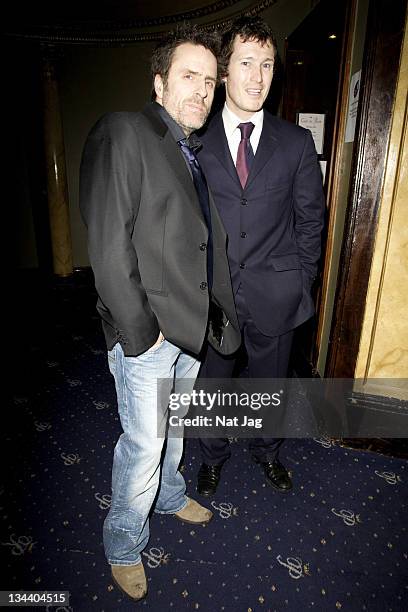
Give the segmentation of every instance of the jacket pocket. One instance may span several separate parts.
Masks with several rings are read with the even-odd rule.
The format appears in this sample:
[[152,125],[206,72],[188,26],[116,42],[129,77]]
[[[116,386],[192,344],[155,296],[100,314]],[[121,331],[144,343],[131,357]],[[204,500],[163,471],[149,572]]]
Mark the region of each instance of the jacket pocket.
[[290,270],[299,270],[302,268],[301,263],[299,257],[296,253],[291,253],[293,254],[288,254],[279,256],[275,256],[271,257],[270,262],[274,270],[278,272]]
[[266,191],[271,191],[284,190],[288,191],[293,188],[292,187],[292,182],[289,180],[282,179],[284,180],[277,180],[276,177],[272,178],[267,179],[265,187]]
[[145,288],[145,292],[148,294],[157,295],[166,297],[168,296],[168,292],[166,291],[157,290],[155,289]]

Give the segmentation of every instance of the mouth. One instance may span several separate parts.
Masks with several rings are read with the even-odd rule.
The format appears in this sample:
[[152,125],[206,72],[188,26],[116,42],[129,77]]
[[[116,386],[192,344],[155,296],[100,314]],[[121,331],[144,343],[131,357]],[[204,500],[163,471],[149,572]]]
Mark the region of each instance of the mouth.
[[198,113],[203,113],[205,112],[205,108],[203,106],[192,103],[188,103],[187,105],[193,112]]
[[249,96],[256,97],[260,96],[262,92],[262,89],[258,89],[252,88],[251,89],[247,89],[246,91]]

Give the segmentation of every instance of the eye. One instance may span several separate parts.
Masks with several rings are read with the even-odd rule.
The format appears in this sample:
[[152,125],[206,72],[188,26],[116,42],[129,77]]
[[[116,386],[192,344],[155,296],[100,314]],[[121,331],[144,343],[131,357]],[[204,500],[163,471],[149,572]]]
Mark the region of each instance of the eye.
[[214,81],[207,81],[206,83],[207,87],[211,88],[209,89],[214,89],[215,86]]
[[269,70],[273,68],[273,64],[271,63],[264,63],[263,66],[265,69]]
[[193,75],[192,75],[189,73],[185,75],[184,78],[187,79],[191,80],[193,79]]
[[241,65],[246,66],[246,67],[250,65],[250,62],[248,61],[243,61],[242,60]]

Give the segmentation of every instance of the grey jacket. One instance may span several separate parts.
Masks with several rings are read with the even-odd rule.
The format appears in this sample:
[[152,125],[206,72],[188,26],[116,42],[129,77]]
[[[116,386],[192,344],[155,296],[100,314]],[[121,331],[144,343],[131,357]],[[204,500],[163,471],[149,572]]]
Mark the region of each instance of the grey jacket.
[[193,182],[179,147],[153,104],[149,104],[141,113],[111,113],[101,118],[89,135],[83,152],[80,174],[80,209],[88,231],[88,249],[98,295],[97,308],[101,317],[108,350],[119,341],[126,356],[136,356],[154,345],[160,330],[169,341],[194,354],[198,354],[206,338],[221,353],[230,354],[239,348],[240,336],[235,310],[226,251],[226,235],[210,193],[214,254],[212,306],[215,316],[209,321],[209,294],[207,285],[206,252],[208,233]]

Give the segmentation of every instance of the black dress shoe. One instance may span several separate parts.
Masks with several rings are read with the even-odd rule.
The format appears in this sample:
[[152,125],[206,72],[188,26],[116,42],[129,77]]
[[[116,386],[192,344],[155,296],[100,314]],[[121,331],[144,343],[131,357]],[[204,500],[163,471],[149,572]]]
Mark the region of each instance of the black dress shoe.
[[287,492],[292,489],[292,482],[290,477],[286,469],[277,459],[272,462],[263,462],[255,458],[255,462],[260,464],[264,471],[266,482],[276,490],[280,492]]
[[198,473],[197,488],[197,492],[201,495],[207,497],[213,496],[215,494],[220,478],[221,470],[223,465],[209,465],[202,463]]

